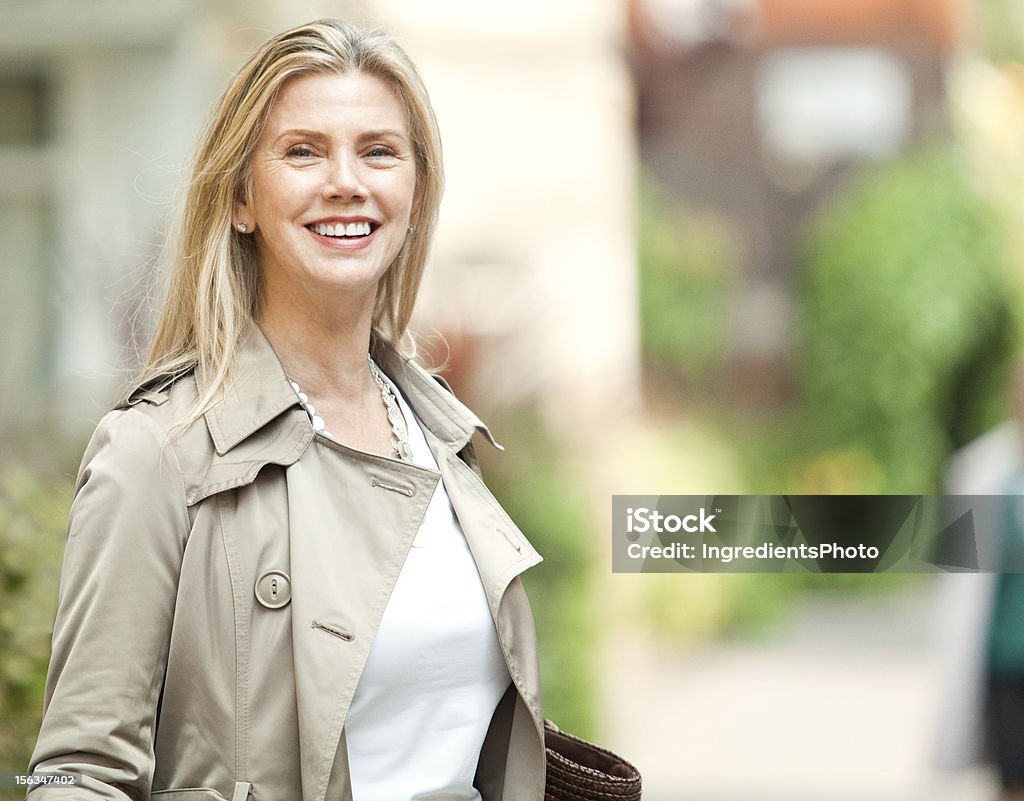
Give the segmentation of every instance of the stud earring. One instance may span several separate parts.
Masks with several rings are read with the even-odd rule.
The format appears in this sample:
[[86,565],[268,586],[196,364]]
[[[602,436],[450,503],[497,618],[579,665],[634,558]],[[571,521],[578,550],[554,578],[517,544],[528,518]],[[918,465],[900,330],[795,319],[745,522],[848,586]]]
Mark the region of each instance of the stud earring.
[[236,225],[237,232],[242,233],[246,233],[247,229],[247,223],[241,222]]
[[416,225],[409,225],[407,231],[409,235],[415,235],[417,229]]

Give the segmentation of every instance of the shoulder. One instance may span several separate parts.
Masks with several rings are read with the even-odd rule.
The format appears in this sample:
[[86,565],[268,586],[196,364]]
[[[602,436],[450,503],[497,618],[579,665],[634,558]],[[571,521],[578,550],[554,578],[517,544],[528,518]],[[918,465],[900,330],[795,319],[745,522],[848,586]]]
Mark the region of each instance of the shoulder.
[[120,421],[119,427],[156,431],[159,447],[173,455],[184,482],[187,504],[191,507],[210,496],[254,482],[268,465],[288,466],[298,460],[314,437],[308,418],[272,351],[267,346],[243,350],[238,368],[212,404],[198,417],[195,413],[200,394],[194,373],[189,372],[140,384],[127,395],[111,414]]
[[154,377],[142,382],[135,382],[114,406],[114,411],[137,410],[169,428],[174,424],[175,416],[181,420],[197,399],[198,393],[194,372],[190,370],[182,373]]
[[141,533],[167,527],[182,537],[187,530],[186,481],[175,449],[168,446],[164,429],[150,417],[132,408],[111,410],[99,422],[83,455],[69,517],[68,542],[88,542],[90,551],[103,551],[105,543],[133,541]]
[[189,372],[175,376],[170,376],[136,385],[99,421],[85,452],[79,476],[80,485],[99,469],[115,478],[120,477],[139,486],[147,479],[159,482],[162,487],[180,485],[184,491],[191,482],[189,477],[202,472],[213,451],[205,422],[201,417],[182,431],[179,426],[192,409],[198,395],[194,375]]
[[198,391],[194,373],[190,371],[175,375],[159,377],[133,387],[114,407],[108,416],[115,420],[121,420],[124,426],[137,428],[146,427],[160,438],[162,446],[170,446],[176,451],[187,449],[194,450],[210,440],[205,422],[201,417],[182,430],[181,424],[189,415],[198,399]]
[[156,385],[151,382],[134,388],[100,419],[85,451],[80,474],[90,472],[98,460],[111,459],[111,466],[128,475],[144,470],[147,464],[176,462],[176,449],[171,435],[176,421],[182,419],[195,395],[194,381],[183,378],[173,384],[169,382]]

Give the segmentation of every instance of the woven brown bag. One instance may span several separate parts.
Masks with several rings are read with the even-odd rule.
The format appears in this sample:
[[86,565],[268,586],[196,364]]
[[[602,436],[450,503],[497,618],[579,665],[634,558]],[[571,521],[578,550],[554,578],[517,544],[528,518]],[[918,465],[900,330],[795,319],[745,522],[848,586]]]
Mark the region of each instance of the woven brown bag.
[[547,771],[544,801],[641,801],[641,777],[636,768],[612,752],[562,731],[549,721],[545,721],[545,736]]

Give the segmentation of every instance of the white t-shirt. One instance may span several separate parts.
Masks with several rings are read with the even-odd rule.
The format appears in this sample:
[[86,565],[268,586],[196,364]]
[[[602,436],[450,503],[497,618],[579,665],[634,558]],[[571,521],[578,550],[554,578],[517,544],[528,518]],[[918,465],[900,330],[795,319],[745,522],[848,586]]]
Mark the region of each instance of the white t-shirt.
[[[481,797],[472,785],[483,740],[494,711],[511,681],[477,569],[443,484],[439,482],[391,595],[354,696],[345,723],[354,801],[475,801]],[[407,422],[414,463],[437,470],[437,463],[411,410],[393,383],[392,388]]]

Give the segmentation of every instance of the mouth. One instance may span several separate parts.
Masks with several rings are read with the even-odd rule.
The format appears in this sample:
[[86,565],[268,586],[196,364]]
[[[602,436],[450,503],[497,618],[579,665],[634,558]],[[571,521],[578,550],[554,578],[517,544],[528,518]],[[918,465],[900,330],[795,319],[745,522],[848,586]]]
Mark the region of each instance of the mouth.
[[305,227],[319,236],[333,240],[350,241],[358,241],[369,237],[380,227],[379,223],[364,220],[350,223],[311,223]]

